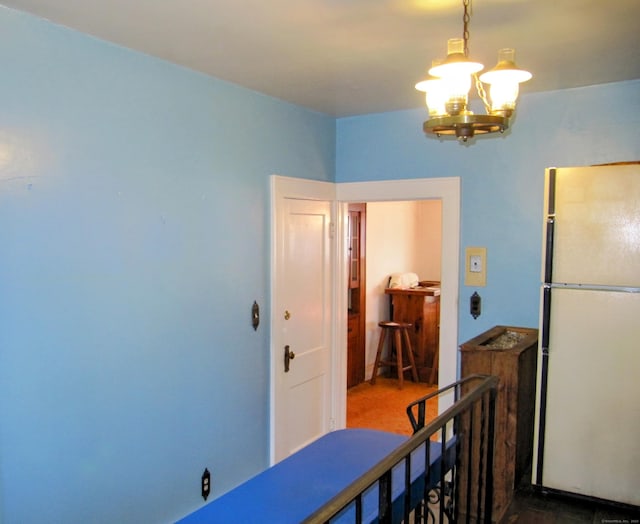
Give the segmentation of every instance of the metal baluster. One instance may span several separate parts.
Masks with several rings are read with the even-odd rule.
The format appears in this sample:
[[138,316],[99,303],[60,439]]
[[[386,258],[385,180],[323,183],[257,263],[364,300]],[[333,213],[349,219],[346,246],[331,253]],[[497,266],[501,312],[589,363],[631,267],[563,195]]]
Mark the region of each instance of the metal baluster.
[[473,475],[473,453],[474,431],[475,409],[475,403],[470,405],[469,416],[469,429],[468,427],[469,434],[467,439],[465,439],[468,447],[467,468],[467,489],[466,493],[467,497],[466,504],[466,522],[470,523],[471,507],[472,479]]
[[484,469],[484,458],[485,448],[484,450],[485,442],[485,421],[486,417],[485,408],[485,397],[483,396],[480,400],[481,413],[480,414],[480,437],[479,460],[478,480],[477,503],[477,508],[476,521],[481,521],[482,502],[483,502],[482,498]]

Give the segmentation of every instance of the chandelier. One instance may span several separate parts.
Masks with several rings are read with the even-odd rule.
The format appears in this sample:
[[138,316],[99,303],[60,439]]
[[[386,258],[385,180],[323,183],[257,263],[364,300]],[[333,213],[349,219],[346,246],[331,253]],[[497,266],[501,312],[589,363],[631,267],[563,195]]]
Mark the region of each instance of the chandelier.
[[[483,64],[470,60],[468,47],[470,14],[470,0],[463,0],[464,11],[463,22],[463,38],[456,38],[448,40],[446,60],[434,60],[429,71],[429,78],[416,84],[416,89],[425,92],[429,118],[423,125],[425,133],[441,136],[454,136],[465,142],[476,134],[503,132],[509,127],[509,120],[515,110],[519,89],[519,84],[528,80],[532,77],[531,73],[518,68],[515,63],[515,50],[506,48],[499,51],[498,64],[492,69],[478,76],[479,72],[484,68]],[[486,114],[474,114],[468,107],[468,95],[472,84],[472,80],[485,107]],[[483,83],[489,84],[489,101]]]

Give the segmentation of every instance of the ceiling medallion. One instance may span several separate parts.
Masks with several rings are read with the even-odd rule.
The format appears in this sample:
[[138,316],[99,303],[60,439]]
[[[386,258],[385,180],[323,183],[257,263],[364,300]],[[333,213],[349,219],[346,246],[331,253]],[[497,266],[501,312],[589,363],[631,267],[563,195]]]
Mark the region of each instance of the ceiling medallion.
[[[447,56],[445,60],[434,60],[429,71],[429,78],[417,83],[415,88],[426,93],[426,102],[430,118],[422,125],[425,133],[434,134],[438,137],[454,136],[464,142],[476,135],[499,132],[504,132],[509,126],[509,119],[514,113],[519,92],[519,84],[532,78],[532,74],[515,66],[515,50],[507,48],[499,51],[498,65],[478,77],[479,72],[484,68],[483,64],[470,60],[468,49],[470,14],[470,0],[463,0],[464,13],[463,18],[463,38],[455,38],[448,41]],[[468,96],[472,81],[480,98],[483,102],[487,114],[477,115],[468,109]],[[488,98],[483,83],[489,84],[490,101]]]

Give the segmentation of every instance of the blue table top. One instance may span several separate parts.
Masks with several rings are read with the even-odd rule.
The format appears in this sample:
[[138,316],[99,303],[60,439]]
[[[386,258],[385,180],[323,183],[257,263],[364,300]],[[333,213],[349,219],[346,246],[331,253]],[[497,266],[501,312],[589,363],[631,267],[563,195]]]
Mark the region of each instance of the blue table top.
[[179,521],[182,524],[209,523],[231,524],[235,523],[286,524],[297,524],[333,497],[408,439],[404,436],[380,431],[361,429],[347,429],[331,432],[277,464],[254,477]]

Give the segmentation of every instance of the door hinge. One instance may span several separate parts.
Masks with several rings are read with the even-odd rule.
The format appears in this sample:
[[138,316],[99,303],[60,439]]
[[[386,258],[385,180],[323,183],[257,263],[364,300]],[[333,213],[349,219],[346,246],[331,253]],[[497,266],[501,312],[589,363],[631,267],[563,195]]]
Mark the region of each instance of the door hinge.
[[334,237],[335,239],[335,228],[336,230],[335,224],[334,222],[330,222],[329,225],[329,238],[333,239]]

